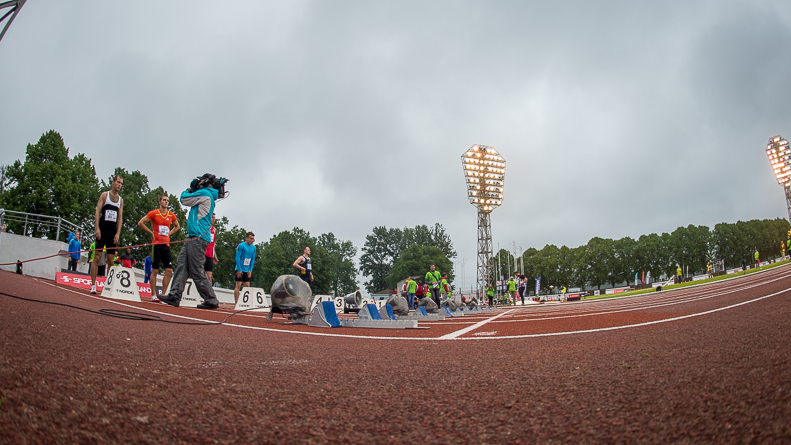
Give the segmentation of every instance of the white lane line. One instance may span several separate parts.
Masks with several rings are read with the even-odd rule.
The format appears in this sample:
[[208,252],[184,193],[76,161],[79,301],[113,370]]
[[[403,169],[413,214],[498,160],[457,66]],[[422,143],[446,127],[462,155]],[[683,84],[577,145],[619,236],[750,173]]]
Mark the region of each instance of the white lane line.
[[[509,320],[498,321],[498,323],[517,323],[542,321],[571,318],[576,318],[605,315],[617,313],[640,311],[644,310],[684,304],[714,298],[716,298],[754,288],[786,278],[787,277],[781,277],[762,283],[739,287],[719,292],[703,293],[699,296],[691,297],[692,293],[680,295],[681,299],[677,298],[671,299],[658,299],[654,301],[644,301],[634,305],[620,307],[611,305],[607,307],[595,308],[587,312],[579,312],[561,315],[544,314],[540,317],[531,317],[532,314],[518,314],[519,318],[515,317]],[[563,312],[558,311],[553,314],[560,314]]]
[[461,338],[455,340],[489,340],[494,338],[499,339],[506,339],[529,338],[567,335],[576,334],[591,333],[641,327],[657,324],[671,322],[701,316],[710,314],[734,308],[766,299],[791,291],[791,287],[790,288],[765,296],[723,307],[697,313],[665,319],[628,325],[582,330],[550,333],[515,335],[511,336],[489,337]]
[[[791,291],[791,287],[779,292],[723,307],[702,312],[671,318],[635,324],[612,327],[551,333],[526,334],[509,336],[463,337],[446,338],[442,337],[385,337],[301,331],[296,331],[284,329],[277,329],[254,326],[240,325],[225,322],[222,326],[236,327],[246,329],[286,334],[295,334],[325,337],[350,338],[378,340],[436,341],[440,340],[447,341],[476,340],[480,341],[493,340],[544,337],[590,333],[617,330],[646,326],[696,317],[734,308],[776,296]],[[212,323],[217,323],[205,319],[182,316],[126,304],[118,301],[101,298],[47,282],[36,280],[41,283],[82,296],[135,309],[183,319]],[[480,323],[492,321],[514,310],[512,309]]]
[[511,309],[495,316],[491,318],[486,319],[467,327],[439,337],[440,340],[454,339],[466,333],[476,329],[482,326],[514,311],[515,310]]

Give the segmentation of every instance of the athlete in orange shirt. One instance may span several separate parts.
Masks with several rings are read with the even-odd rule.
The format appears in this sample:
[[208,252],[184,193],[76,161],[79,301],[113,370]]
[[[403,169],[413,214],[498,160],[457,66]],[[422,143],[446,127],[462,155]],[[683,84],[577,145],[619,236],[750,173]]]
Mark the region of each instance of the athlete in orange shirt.
[[[170,235],[180,230],[180,225],[176,217],[172,212],[168,210],[169,200],[168,195],[164,194],[159,197],[159,208],[151,211],[138,222],[138,226],[144,231],[153,237],[153,256],[151,280],[152,298],[154,301],[158,301],[156,288],[157,278],[160,262],[165,270],[162,285],[162,293],[167,292],[173,272],[172,265],[172,257],[169,245]],[[151,222],[152,229],[148,229],[147,222]],[[170,225],[175,225],[172,229]]]

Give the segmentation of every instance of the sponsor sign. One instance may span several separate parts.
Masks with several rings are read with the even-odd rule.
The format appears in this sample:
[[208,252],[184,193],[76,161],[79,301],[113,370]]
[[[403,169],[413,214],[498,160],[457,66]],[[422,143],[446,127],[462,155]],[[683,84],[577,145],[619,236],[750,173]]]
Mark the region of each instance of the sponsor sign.
[[[86,290],[90,290],[91,284],[91,280],[90,276],[61,272],[56,272],[56,282],[59,284]],[[140,296],[150,298],[151,296],[151,289],[150,284],[137,282],[138,291]],[[106,277],[97,277],[96,283],[97,287],[97,292],[99,295],[103,291],[106,280]]]

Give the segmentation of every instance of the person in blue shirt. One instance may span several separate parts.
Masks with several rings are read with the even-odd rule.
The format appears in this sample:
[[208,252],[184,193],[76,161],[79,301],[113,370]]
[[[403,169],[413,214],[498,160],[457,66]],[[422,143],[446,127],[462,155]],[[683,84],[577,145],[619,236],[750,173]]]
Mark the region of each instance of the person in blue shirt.
[[79,238],[80,235],[79,232],[69,233],[68,239],[69,245],[69,259],[68,270],[76,272],[78,263],[80,258],[81,244]]
[[251,275],[254,266],[256,251],[256,246],[253,244],[255,240],[255,236],[253,232],[246,232],[245,241],[239,244],[236,250],[235,285],[235,289],[234,293],[235,301],[238,301],[241,286],[250,287]]
[[187,233],[190,238],[184,244],[179,254],[176,267],[171,282],[171,288],[169,293],[159,297],[160,301],[171,306],[179,307],[188,278],[191,277],[199,294],[204,301],[196,308],[213,310],[219,308],[219,302],[205,274],[204,266],[206,249],[211,241],[210,225],[215,206],[215,201],[225,194],[218,189],[224,190],[224,178],[216,179],[213,175],[208,174],[194,180],[189,189],[181,193],[180,200],[181,204],[190,208],[187,219]]
[[[151,274],[152,272],[152,262],[151,255],[149,255],[145,258],[144,263],[144,283],[149,283]],[[154,289],[152,292],[155,298],[156,294],[156,292]]]

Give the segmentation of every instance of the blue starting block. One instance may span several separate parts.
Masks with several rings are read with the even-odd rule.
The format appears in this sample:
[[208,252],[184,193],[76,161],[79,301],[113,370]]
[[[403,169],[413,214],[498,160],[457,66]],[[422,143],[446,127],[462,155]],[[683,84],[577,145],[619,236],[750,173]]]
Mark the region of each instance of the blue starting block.
[[336,311],[334,302],[330,301],[324,301],[315,306],[308,320],[308,325],[318,327],[342,327]]
[[380,316],[385,320],[396,320],[397,318],[394,313],[392,309],[392,305],[388,304],[386,304],[380,308],[378,312],[379,312]]
[[406,316],[400,316],[398,320],[408,320],[431,321],[440,321],[445,320],[445,315],[441,313],[432,314],[428,314],[424,306],[419,306],[413,313]]
[[[407,320],[383,319],[375,304],[368,304],[363,306],[358,314],[358,319],[344,319],[341,326],[348,327],[374,328],[397,329],[418,328],[418,320]],[[392,314],[392,307],[388,305],[389,309],[389,313]]]

